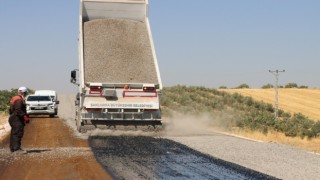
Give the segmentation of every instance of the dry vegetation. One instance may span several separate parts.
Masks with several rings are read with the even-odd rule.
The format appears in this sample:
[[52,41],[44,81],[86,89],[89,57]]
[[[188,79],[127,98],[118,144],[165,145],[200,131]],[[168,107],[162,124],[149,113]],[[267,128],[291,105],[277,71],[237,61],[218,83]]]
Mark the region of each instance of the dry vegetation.
[[5,124],[8,120],[8,116],[6,115],[2,112],[0,112],[0,125]]
[[[313,120],[320,120],[320,89],[279,89],[279,108],[285,111],[292,113],[301,113],[307,116]],[[232,133],[249,138],[262,141],[269,142],[284,144],[315,152],[320,153],[320,139],[318,138],[310,140],[306,138],[302,139],[299,137],[288,137],[281,133],[272,131],[265,134],[255,131],[256,132],[250,131],[237,130]],[[249,96],[257,100],[265,102],[274,104],[275,100],[275,93],[274,89],[224,89],[222,90],[231,93],[239,93],[245,96]]]
[[309,151],[317,153],[320,153],[320,138],[309,139],[307,138],[302,139],[299,137],[288,137],[281,133],[273,131],[271,131],[266,134],[257,131],[239,130],[240,129],[229,132],[231,133],[238,136],[244,137],[255,140],[266,142],[281,144],[283,144],[295,147]]
[[[320,120],[320,89],[295,89],[291,88],[289,89],[279,89],[278,93],[279,101],[279,108],[287,112],[294,113],[300,113],[308,117],[313,120]],[[256,100],[261,100],[264,102],[274,104],[275,100],[275,93],[274,89],[224,89],[223,91],[231,93],[239,93],[245,96],[250,96]]]

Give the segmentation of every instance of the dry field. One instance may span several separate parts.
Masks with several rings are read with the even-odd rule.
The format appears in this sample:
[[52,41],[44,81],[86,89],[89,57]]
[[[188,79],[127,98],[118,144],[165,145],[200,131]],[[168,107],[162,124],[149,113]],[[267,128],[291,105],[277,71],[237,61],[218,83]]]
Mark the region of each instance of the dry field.
[[[320,120],[320,89],[279,89],[278,93],[279,97],[279,108],[287,112],[293,113],[297,113],[299,112],[313,120]],[[310,140],[306,139],[302,139],[299,137],[294,138],[288,137],[281,133],[275,132],[270,132],[266,135],[258,132],[253,132],[237,130],[231,133],[235,134],[252,139],[259,140],[267,142],[271,142],[288,145],[315,152],[320,153],[320,138]],[[251,96],[256,100],[265,102],[270,103],[274,105],[275,99],[275,93],[274,89],[227,89],[222,91],[233,93],[239,93],[245,96]]]
[[[294,113],[301,113],[309,118],[313,120],[320,120],[320,89],[278,89],[278,96],[279,108],[287,112]],[[233,93],[239,93],[245,96],[251,96],[256,100],[266,102],[274,105],[275,101],[275,93],[274,89],[227,89],[222,91]]]

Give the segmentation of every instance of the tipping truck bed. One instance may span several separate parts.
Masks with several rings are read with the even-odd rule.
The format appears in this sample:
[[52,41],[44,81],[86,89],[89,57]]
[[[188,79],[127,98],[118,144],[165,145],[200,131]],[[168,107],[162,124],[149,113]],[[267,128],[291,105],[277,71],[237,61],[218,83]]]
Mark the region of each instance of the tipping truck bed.
[[77,108],[76,119],[78,130],[81,131],[83,126],[90,125],[125,124],[161,124],[161,119],[159,97],[162,85],[156,55],[154,47],[147,13],[148,11],[148,0],[80,0],[79,53],[79,64],[78,75],[75,70],[71,74],[72,78],[72,82],[79,85],[79,91],[76,103]]
[[84,80],[87,82],[115,82],[138,83],[149,83],[158,84],[157,73],[149,38],[145,22],[131,20],[115,19],[104,19],[100,20],[95,20],[84,23]]

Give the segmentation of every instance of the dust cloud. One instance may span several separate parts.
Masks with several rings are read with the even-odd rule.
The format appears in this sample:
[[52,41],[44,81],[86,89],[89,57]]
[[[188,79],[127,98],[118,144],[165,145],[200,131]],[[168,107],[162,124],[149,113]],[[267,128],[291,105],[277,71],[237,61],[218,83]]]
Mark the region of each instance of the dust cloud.
[[197,116],[192,114],[186,114],[176,113],[164,123],[165,125],[165,130],[164,128],[165,135],[170,136],[187,136],[200,135],[204,135],[209,133],[209,130],[212,125],[212,118],[211,118],[209,113],[204,113],[200,115]]
[[129,127],[121,128],[106,128],[90,130],[84,134],[79,133],[76,129],[75,118],[75,95],[60,95],[59,98],[60,101],[58,114],[59,118],[64,119],[66,124],[74,131],[74,135],[80,138],[87,138],[90,136],[151,136],[155,137],[176,136],[185,136],[206,135],[212,133],[212,130],[216,128],[222,127],[234,117],[230,115],[230,113],[221,112],[211,113],[203,113],[199,115],[190,114],[174,113],[172,117],[164,118],[162,127],[153,128],[152,126],[140,128]]

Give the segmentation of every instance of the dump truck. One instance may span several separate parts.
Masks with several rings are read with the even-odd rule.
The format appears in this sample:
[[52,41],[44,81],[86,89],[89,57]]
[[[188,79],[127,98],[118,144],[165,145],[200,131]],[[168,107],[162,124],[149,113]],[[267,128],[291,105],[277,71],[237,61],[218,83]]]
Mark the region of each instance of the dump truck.
[[79,68],[71,71],[71,82],[79,86],[75,103],[76,107],[75,118],[78,131],[84,132],[89,128],[96,128],[100,126],[131,125],[137,126],[144,125],[154,127],[162,124],[159,97],[161,95],[162,85],[156,54],[152,37],[148,16],[148,0],[80,0],[79,33],[78,43],[79,61]]

